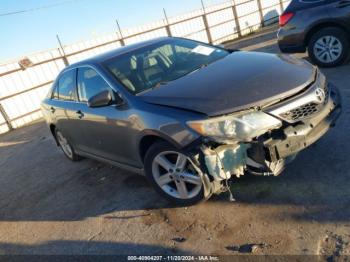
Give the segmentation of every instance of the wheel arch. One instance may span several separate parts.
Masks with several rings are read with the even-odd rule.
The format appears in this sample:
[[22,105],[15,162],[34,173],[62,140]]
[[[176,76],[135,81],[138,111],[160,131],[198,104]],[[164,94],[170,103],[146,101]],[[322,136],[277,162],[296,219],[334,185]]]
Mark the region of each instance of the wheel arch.
[[56,133],[56,125],[52,124],[49,125],[49,126],[51,133],[54,138],[57,145],[59,145],[57,140]]
[[138,144],[139,154],[141,161],[143,162],[147,151],[154,143],[159,142],[161,141],[166,142],[174,146],[178,149],[182,149],[181,145],[171,138],[164,135],[164,134],[155,131],[151,131],[149,130],[144,132],[140,139]]
[[310,40],[313,35],[319,31],[325,28],[330,27],[336,27],[342,30],[350,37],[350,33],[349,29],[345,28],[347,27],[338,22],[334,21],[324,21],[313,26],[307,33],[304,40],[304,45],[307,46],[308,46]]

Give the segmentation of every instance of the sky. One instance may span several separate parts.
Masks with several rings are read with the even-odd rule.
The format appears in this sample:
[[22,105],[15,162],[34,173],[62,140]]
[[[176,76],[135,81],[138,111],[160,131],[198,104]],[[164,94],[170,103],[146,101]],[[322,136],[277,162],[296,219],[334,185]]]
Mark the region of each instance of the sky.
[[[58,47],[56,36],[58,34],[63,44],[67,44],[116,31],[117,26],[115,20],[117,19],[122,28],[126,28],[136,26],[163,19],[163,8],[165,8],[168,16],[173,16],[201,8],[201,0],[0,0],[0,33],[1,37],[0,46],[0,62],[23,56],[27,54],[39,51]],[[210,5],[226,1],[224,0],[203,0],[205,5]]]

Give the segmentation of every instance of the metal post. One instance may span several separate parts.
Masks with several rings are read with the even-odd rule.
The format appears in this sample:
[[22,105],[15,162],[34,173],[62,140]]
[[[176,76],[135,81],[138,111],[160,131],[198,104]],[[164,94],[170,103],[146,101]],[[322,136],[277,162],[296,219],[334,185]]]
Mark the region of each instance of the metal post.
[[168,36],[170,37],[172,36],[170,28],[168,18],[165,10],[163,7],[163,11],[165,19],[166,24],[165,28]]
[[238,35],[240,38],[242,35],[242,34],[240,26],[239,19],[237,11],[235,2],[234,1],[234,0],[232,2],[232,9],[235,22]]
[[60,46],[62,54],[61,53],[63,61],[66,66],[70,65],[69,64],[69,63],[66,56],[63,46],[58,35],[56,35],[56,37]]
[[7,125],[9,130],[13,130],[14,129],[11,123],[11,121],[5,110],[1,104],[0,105],[0,113],[3,117]]
[[204,14],[203,13],[202,17],[204,24],[208,40],[208,41],[211,45],[213,43],[212,39],[209,25],[206,14],[205,7],[203,1],[204,0],[201,0],[202,7]]
[[259,12],[261,24],[262,28],[265,24],[264,21],[264,19],[262,7],[261,0],[257,0]]
[[281,13],[282,14],[284,10],[283,1],[284,0],[279,0],[280,5]]
[[117,19],[116,22],[118,29],[120,38],[119,39],[121,46],[125,46],[125,43],[121,28]]

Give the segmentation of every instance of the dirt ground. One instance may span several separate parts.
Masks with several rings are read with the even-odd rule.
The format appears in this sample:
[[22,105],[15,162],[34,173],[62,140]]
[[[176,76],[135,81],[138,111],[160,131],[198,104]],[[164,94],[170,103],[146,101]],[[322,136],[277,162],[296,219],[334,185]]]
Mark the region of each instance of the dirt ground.
[[[342,254],[350,255],[350,145],[349,141],[350,125],[348,120],[350,115],[350,64],[338,68],[323,70],[329,80],[340,88],[343,98],[343,113],[336,127],[317,143],[301,153],[280,177],[246,177],[236,181],[232,187],[236,199],[236,203],[230,203],[226,194],[213,198],[205,203],[187,208],[174,208],[158,196],[143,177],[89,160],[76,163],[69,162],[55,145],[45,124],[40,122],[0,136],[0,254],[173,254],[213,254],[217,255],[250,253],[257,254],[278,254],[289,255],[318,254],[335,257]],[[262,34],[234,43],[234,47],[257,51],[278,52],[275,39],[275,32]]]

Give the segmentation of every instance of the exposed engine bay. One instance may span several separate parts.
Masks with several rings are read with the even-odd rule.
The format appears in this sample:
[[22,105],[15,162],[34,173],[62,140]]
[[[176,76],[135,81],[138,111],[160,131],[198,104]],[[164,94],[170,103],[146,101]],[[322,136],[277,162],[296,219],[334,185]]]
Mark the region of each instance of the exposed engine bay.
[[212,188],[210,189],[212,193],[220,193],[230,188],[227,185],[227,181],[234,177],[240,177],[248,173],[250,174],[264,176],[279,176],[287,164],[294,160],[298,152],[304,149],[315,142],[325,134],[334,124],[341,112],[341,108],[340,97],[337,89],[322,79],[317,81],[304,92],[275,106],[263,110],[274,117],[278,117],[282,122],[282,126],[268,131],[259,136],[243,142],[219,141],[212,139],[204,138],[203,143],[199,146],[197,158],[198,162],[207,172]]

